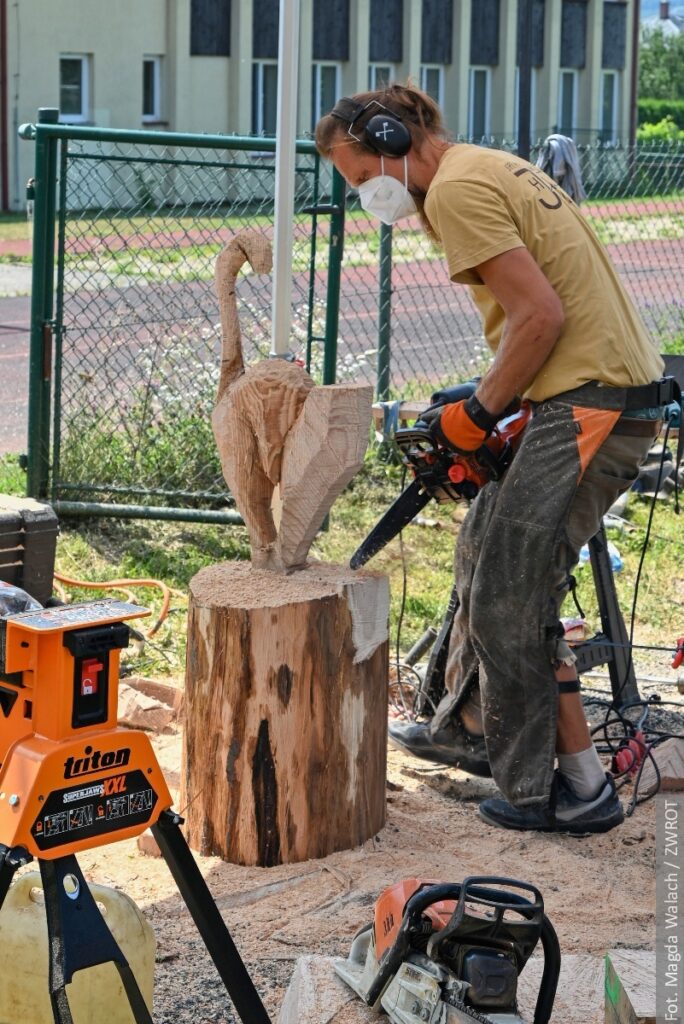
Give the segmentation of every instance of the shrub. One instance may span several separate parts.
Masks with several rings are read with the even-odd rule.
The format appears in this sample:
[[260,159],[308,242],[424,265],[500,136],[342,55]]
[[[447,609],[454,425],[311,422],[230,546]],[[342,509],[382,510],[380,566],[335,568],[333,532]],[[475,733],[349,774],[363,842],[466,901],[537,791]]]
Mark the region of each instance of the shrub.
[[684,130],[680,129],[672,117],[669,115],[664,117],[656,123],[646,123],[640,126],[637,131],[637,142],[641,143],[664,142],[684,142]]
[[638,121],[640,126],[657,123],[666,118],[671,118],[680,130],[684,130],[684,100],[672,100],[643,98],[638,100]]

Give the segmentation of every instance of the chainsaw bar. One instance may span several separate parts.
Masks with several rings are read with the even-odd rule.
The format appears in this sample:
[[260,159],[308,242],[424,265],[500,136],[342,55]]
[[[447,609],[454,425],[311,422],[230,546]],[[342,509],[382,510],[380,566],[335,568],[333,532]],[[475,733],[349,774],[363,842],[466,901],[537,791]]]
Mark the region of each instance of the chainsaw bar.
[[482,1014],[473,1008],[468,1006],[454,997],[445,996],[442,1001],[447,1005],[455,1009],[469,1021],[472,1020],[484,1024],[492,1024],[491,1018]]
[[425,490],[422,483],[418,480],[414,480],[399,496],[350,559],[350,567],[355,570],[362,566],[408,525],[419,512],[425,507],[432,497],[429,491]]

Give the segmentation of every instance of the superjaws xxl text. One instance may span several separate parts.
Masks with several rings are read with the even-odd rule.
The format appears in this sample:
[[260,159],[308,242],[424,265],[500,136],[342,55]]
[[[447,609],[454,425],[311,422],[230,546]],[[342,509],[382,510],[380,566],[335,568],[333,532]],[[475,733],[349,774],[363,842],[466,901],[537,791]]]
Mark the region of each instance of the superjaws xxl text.
[[0,841],[9,847],[22,846],[33,856],[48,859],[139,834],[171,806],[171,798],[147,735],[117,726],[117,694],[120,650],[128,645],[130,631],[125,620],[147,613],[143,608],[117,601],[101,601],[20,613],[0,621]]

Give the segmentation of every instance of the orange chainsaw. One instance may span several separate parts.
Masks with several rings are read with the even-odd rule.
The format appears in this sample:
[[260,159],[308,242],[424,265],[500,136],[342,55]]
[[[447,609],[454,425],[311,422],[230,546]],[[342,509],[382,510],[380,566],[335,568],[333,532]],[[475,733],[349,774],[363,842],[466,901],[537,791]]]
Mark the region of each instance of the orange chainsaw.
[[532,885],[505,877],[469,877],[462,883],[446,883],[409,879],[395,884],[382,893],[375,906],[374,921],[359,931],[353,940],[348,960],[336,960],[335,971],[370,1007],[386,1013],[391,1024],[526,1024],[518,1009],[518,977],[540,941],[545,961],[531,1024],[549,1024],[560,971],[560,950],[555,930],[545,914],[542,894]]
[[464,455],[438,445],[427,426],[421,426],[419,419],[414,427],[396,430],[394,437],[404,463],[413,472],[414,480],[398,497],[349,560],[351,568],[356,569],[362,566],[408,525],[432,498],[439,503],[451,500],[472,499],[487,482],[500,479],[513,458],[531,415],[531,407],[524,401],[515,413],[501,419],[486,442],[473,455]]

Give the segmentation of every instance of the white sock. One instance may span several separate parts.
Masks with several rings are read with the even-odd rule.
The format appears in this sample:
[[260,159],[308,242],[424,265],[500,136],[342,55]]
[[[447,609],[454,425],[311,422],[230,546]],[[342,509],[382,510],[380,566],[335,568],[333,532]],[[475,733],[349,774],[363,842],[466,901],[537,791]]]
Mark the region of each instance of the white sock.
[[593,743],[588,749],[572,754],[557,754],[560,773],[570,782],[572,788],[580,799],[588,800],[597,795],[605,781],[605,771]]

